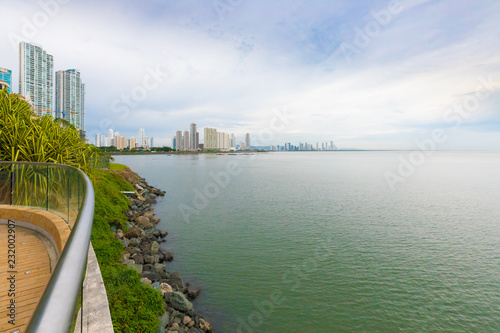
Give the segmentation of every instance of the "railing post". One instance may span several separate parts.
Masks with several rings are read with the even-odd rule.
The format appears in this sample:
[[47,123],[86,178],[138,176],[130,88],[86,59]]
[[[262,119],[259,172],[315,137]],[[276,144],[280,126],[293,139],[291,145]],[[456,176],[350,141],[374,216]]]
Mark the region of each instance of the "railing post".
[[12,164],[11,166],[10,183],[10,206],[14,205],[13,204],[13,180],[14,166],[16,165]]
[[47,164],[47,171],[46,178],[47,182],[46,205],[46,209],[48,212],[49,208],[49,167]]

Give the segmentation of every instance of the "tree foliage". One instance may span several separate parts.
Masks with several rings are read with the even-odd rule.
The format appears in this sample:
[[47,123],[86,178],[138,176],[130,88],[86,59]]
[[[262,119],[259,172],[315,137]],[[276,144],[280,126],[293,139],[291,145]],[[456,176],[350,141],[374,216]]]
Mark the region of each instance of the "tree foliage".
[[75,127],[63,119],[54,119],[50,116],[39,117],[35,115],[26,101],[19,94],[9,94],[5,88],[0,93],[0,160],[9,161],[49,162],[70,165],[81,169],[93,178],[95,168],[105,162],[102,152],[94,146],[84,143]]

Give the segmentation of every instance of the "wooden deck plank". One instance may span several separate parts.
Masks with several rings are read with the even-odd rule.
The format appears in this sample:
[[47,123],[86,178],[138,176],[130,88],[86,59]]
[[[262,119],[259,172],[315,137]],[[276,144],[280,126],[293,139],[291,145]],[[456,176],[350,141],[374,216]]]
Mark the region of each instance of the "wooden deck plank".
[[[8,272],[13,270],[9,268],[7,258],[8,250],[7,246],[8,242],[8,227],[5,225],[0,225],[0,332],[10,332],[18,328],[22,333],[31,317],[50,277],[50,260],[46,249],[42,241],[36,236],[36,232],[31,230],[16,226],[16,263],[15,268],[16,284],[15,282],[16,293],[15,297],[9,297],[8,292],[11,285],[7,279],[10,274]],[[16,309],[16,315],[15,326],[9,323],[8,311],[7,307],[12,299],[15,299]]]

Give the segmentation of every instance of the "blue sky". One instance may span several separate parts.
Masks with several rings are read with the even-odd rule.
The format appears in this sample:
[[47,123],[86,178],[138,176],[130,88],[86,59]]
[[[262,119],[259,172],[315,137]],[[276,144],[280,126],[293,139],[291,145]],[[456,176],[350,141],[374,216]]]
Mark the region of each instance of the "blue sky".
[[[277,144],[334,140],[339,147],[367,149],[417,149],[417,141],[432,137],[432,130],[444,129],[448,139],[437,148],[500,150],[500,2],[493,0],[476,1],[438,0],[364,1],[333,0],[329,1],[294,0],[282,1],[217,0],[149,1],[121,0],[101,1],[59,0],[22,1],[0,0],[2,36],[0,40],[0,66],[14,71],[14,90],[17,91],[18,63],[17,40],[21,39],[42,45],[54,58],[55,70],[79,68],[87,86],[86,107],[86,130],[90,137],[111,127],[127,137],[136,136],[138,128],[146,128],[146,134],[166,144],[175,131],[188,129],[192,120],[200,127],[213,127],[236,134],[242,142],[244,133],[251,132],[253,144]],[[284,110],[294,116],[277,126],[273,119]]]

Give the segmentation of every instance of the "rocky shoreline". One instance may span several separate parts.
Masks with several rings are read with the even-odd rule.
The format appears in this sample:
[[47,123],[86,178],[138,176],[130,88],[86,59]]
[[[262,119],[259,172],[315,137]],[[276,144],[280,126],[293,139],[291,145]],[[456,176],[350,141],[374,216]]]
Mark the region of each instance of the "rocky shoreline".
[[157,333],[208,333],[212,332],[211,324],[194,311],[191,301],[195,299],[201,292],[201,288],[195,288],[184,282],[179,272],[167,272],[166,263],[173,260],[173,254],[169,252],[163,252],[160,248],[160,244],[166,241],[167,231],[157,229],[156,226],[161,220],[154,216],[154,210],[151,206],[157,203],[158,196],[164,196],[166,192],[149,185],[145,179],[132,172],[117,172],[135,187],[136,192],[125,193],[130,201],[130,210],[125,212],[128,220],[128,231],[124,232],[119,229],[112,228],[115,237],[123,243],[125,247],[122,257],[122,263],[136,270],[142,277],[141,282],[161,292],[165,302],[165,313],[159,318],[160,324]]

